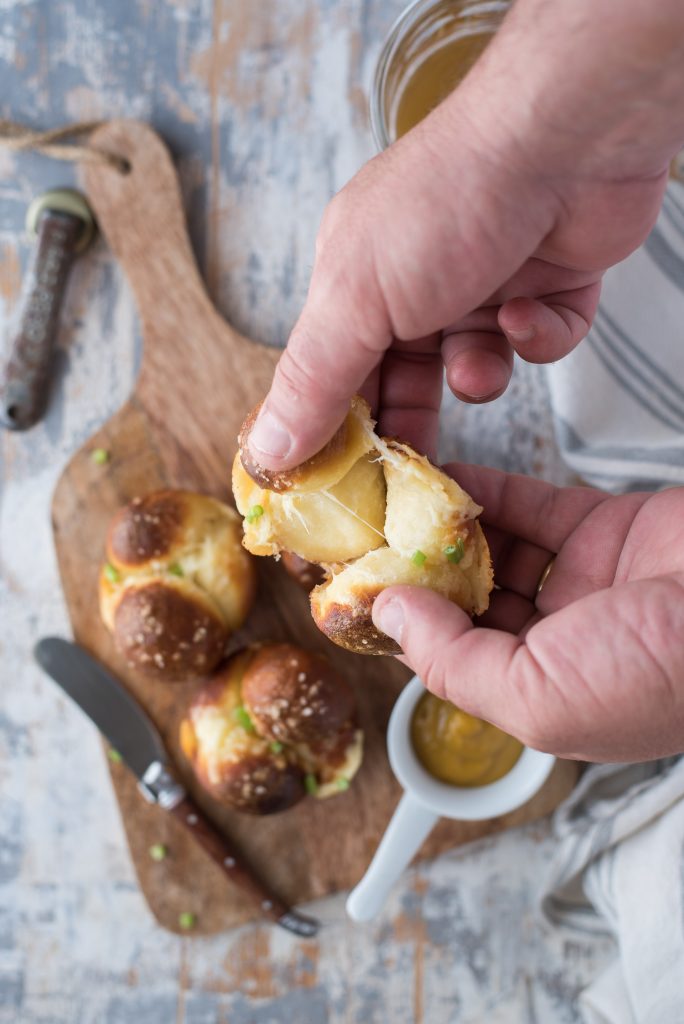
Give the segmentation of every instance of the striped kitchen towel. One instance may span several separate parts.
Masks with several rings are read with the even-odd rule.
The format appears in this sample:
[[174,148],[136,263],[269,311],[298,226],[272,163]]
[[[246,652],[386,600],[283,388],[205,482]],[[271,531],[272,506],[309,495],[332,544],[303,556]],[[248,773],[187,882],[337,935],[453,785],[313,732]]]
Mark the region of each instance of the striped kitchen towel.
[[565,460],[586,482],[615,493],[684,484],[684,185],[672,180],[668,187],[657,224],[641,248],[605,275],[599,311],[587,338],[566,358],[547,368],[557,439]]
[[639,765],[599,765],[589,768],[572,794],[556,812],[553,826],[559,844],[541,906],[549,920],[591,932],[611,931],[618,943],[618,957],[581,995],[579,1002],[586,1024],[684,1024],[684,758],[671,758]]

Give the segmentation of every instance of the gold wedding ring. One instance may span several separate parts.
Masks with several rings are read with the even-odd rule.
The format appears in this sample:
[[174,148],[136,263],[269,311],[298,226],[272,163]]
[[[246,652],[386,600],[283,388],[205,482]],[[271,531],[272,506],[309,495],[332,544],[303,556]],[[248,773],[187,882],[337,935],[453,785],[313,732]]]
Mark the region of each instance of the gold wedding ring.
[[555,562],[557,556],[553,555],[545,567],[541,575],[535,591],[535,601],[539,596],[548,579]]

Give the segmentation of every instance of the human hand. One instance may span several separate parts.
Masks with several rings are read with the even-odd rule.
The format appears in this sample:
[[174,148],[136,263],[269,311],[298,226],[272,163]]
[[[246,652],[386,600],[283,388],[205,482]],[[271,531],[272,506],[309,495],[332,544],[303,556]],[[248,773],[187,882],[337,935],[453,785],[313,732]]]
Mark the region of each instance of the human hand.
[[585,335],[596,308],[602,273],[641,243],[657,215],[669,161],[684,134],[684,8],[675,0],[645,6],[640,0],[577,0],[570,5],[558,0],[518,0],[497,37],[456,92],[404,138],[367,165],[329,205],[320,230],[310,292],[249,443],[255,460],[270,469],[289,469],[319,450],[343,419],[351,395],[360,389],[371,402],[383,433],[399,435],[430,455],[434,453],[444,365],[451,389],[468,400],[485,401],[506,389],[515,349],[526,360],[546,362],[563,356]]
[[[599,761],[638,761],[684,752],[684,549],[681,541],[684,518],[684,488],[614,497],[590,488],[559,488],[533,479],[472,466],[459,466],[455,476],[486,510],[484,526],[494,560],[496,589],[489,610],[474,624],[462,610],[425,588],[389,587],[374,601],[373,616],[376,626],[401,643],[406,661],[433,693],[494,724],[533,747],[565,757]],[[553,554],[557,557],[541,592],[534,598],[540,577]]]

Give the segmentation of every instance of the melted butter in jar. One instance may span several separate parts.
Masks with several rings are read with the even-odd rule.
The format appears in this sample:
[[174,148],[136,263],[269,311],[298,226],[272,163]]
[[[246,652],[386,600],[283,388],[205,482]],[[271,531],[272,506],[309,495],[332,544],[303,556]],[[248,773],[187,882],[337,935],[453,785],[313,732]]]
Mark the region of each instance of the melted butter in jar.
[[411,742],[418,758],[429,773],[441,781],[455,786],[470,787],[486,785],[499,779],[508,773],[519,759],[524,747],[520,742],[492,725],[465,713],[453,705],[426,692],[419,700],[411,720]]
[[397,101],[395,117],[395,135],[400,137],[416,125],[450,94],[467,73],[484,50],[491,38],[489,34],[468,34],[444,43],[432,51],[410,74]]
[[412,0],[389,32],[376,66],[370,108],[372,129],[379,149],[385,148],[416,125],[453,91],[478,59],[500,26],[513,0]]

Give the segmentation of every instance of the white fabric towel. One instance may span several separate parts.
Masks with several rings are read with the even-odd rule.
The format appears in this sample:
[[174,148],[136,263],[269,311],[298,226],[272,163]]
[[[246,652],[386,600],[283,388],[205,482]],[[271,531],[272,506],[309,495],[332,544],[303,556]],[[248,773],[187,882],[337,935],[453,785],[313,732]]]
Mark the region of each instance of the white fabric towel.
[[[590,767],[569,799],[557,810],[554,823],[559,847],[542,906],[550,920],[587,930],[608,930],[615,936],[620,953],[612,965],[579,998],[586,1024],[684,1024],[684,758],[639,765],[607,765]],[[588,337],[568,358],[547,369],[557,437],[567,463],[587,482],[616,493],[684,484],[684,186],[670,183],[658,222],[642,248],[606,275],[599,312]]]
[[590,931],[611,930],[619,945],[619,957],[581,996],[580,1003],[587,1024],[684,1024],[684,759],[673,759],[637,765],[602,765],[589,768],[568,800],[556,812],[554,826],[559,845],[541,907],[551,921]]

